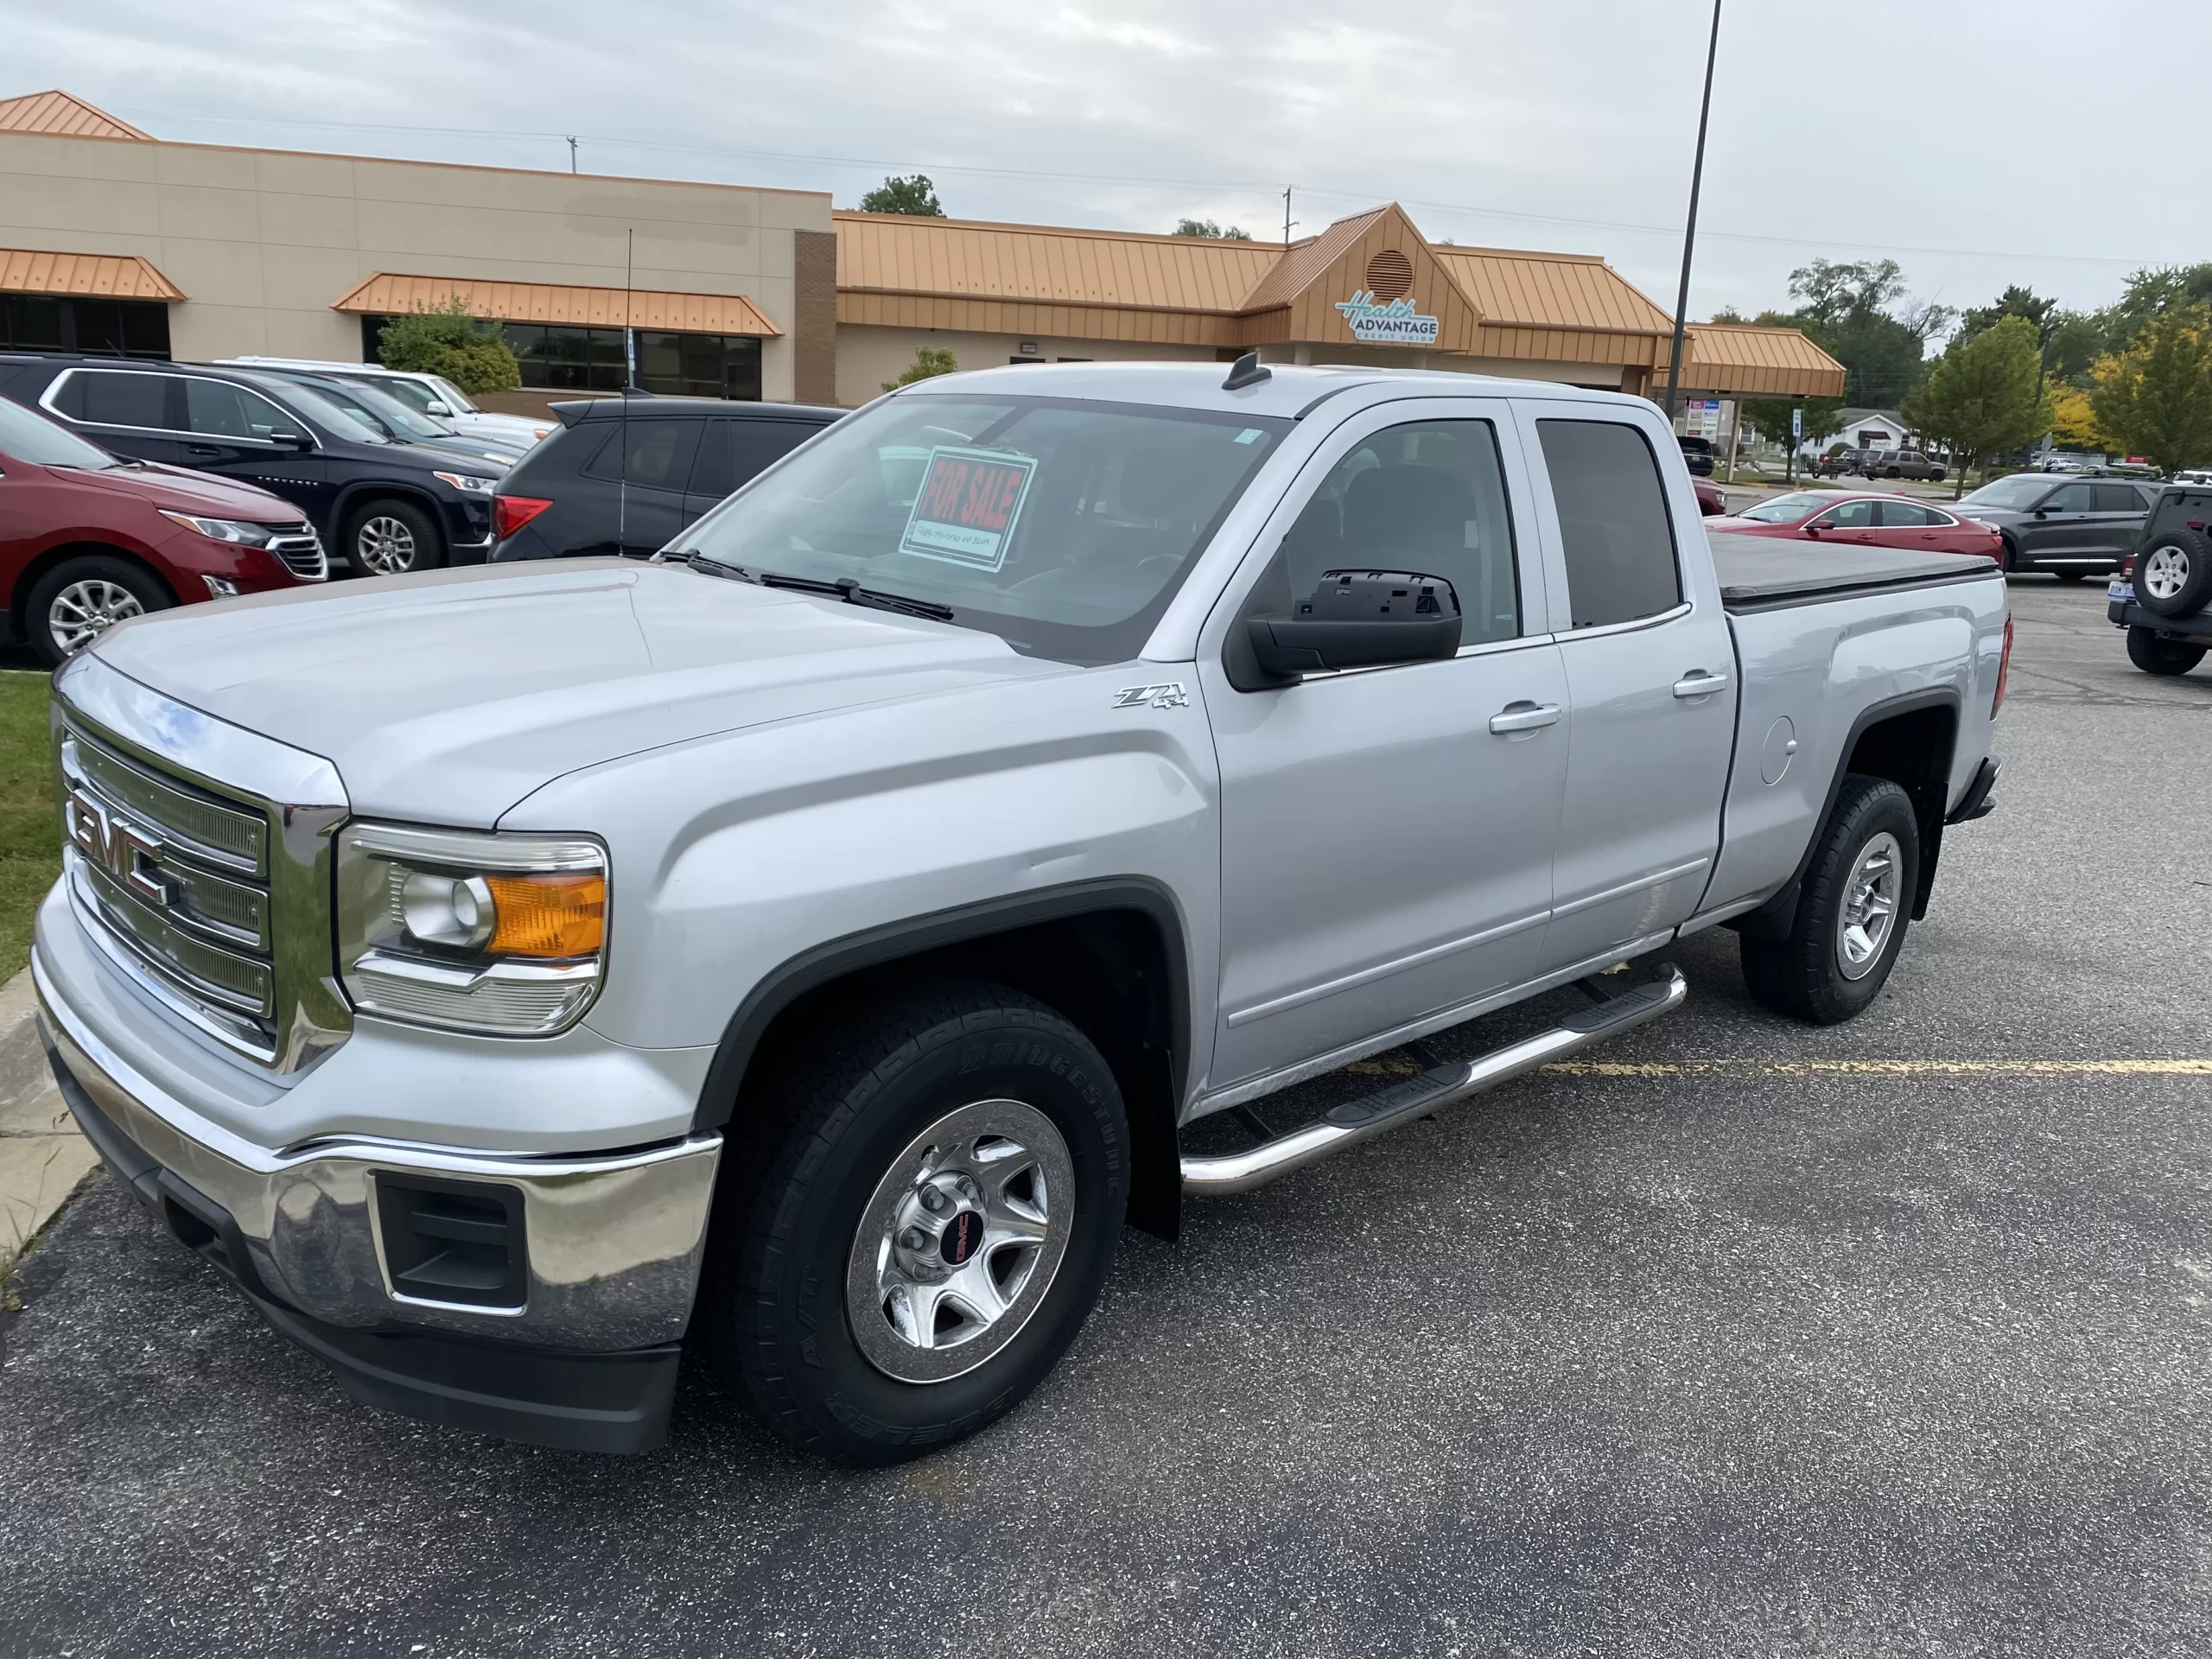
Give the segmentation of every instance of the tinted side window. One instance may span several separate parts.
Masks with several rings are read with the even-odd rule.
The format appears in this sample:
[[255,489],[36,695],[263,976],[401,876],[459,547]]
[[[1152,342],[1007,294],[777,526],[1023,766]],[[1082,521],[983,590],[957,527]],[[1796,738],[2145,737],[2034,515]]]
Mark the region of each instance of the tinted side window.
[[[680,491],[686,486],[699,444],[703,419],[654,417],[628,423],[626,481],[632,486]],[[624,480],[624,433],[619,422],[594,457],[582,469],[585,475],[608,481]]]
[[1815,521],[1822,528],[1847,529],[1861,529],[1873,527],[1876,523],[1876,508],[1882,504],[1866,499],[1843,502]]
[[2085,484],[2071,484],[2062,487],[2040,504],[2041,510],[2052,512],[2077,512],[2096,511],[2094,486]]
[[2094,486],[2099,503],[2098,511],[2113,513],[2138,513],[2145,511],[2142,499],[2134,486],[2124,484],[2113,485],[2101,485]]
[[124,372],[92,371],[71,373],[54,402],[64,413],[87,423],[171,430],[181,423],[172,417],[171,389],[179,384],[173,377]]
[[705,423],[689,486],[691,494],[719,499],[730,493],[735,486],[730,453],[732,422],[715,419]]
[[1925,527],[1943,522],[1940,516],[1918,505],[1901,500],[1891,500],[1879,503],[1878,521],[1882,527]]
[[741,420],[724,423],[729,432],[733,481],[723,490],[725,493],[747,482],[763,470],[821,430],[820,426],[793,422]]
[[1632,620],[1669,610],[1682,598],[1673,534],[1656,462],[1644,436],[1633,426],[1603,421],[1541,420],[1538,426],[1562,536],[1573,625],[1579,628]]
[[1463,615],[1463,645],[1514,638],[1521,632],[1513,534],[1494,429],[1487,420],[1443,420],[1392,426],[1361,442],[1332,468],[1285,538],[1281,556],[1292,602],[1310,596],[1325,570],[1341,568],[1393,569],[1443,577],[1453,585]]
[[194,378],[186,381],[187,429],[208,435],[267,440],[275,430],[300,431],[302,423],[277,410],[276,406],[253,391],[225,383]]

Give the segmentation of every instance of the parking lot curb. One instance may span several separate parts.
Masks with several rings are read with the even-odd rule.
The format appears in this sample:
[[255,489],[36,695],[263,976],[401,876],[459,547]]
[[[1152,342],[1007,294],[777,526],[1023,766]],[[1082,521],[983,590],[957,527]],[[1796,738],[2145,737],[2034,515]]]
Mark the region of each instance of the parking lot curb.
[[35,1027],[35,991],[28,968],[0,988],[0,1276],[3,1276],[98,1164],[98,1154],[77,1130],[53,1078]]

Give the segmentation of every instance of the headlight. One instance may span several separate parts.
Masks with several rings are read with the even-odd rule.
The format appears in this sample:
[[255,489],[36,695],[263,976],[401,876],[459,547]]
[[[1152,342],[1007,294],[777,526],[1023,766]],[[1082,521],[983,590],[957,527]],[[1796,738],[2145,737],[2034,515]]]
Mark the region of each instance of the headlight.
[[197,516],[164,509],[156,509],[164,518],[213,540],[237,544],[257,546],[266,545],[277,532],[274,526],[246,521],[235,521]]
[[434,476],[465,494],[491,496],[496,492],[497,480],[482,477],[442,472],[434,473]]
[[337,880],[340,967],[346,992],[359,1010],[413,1023],[499,1035],[543,1036],[566,1028],[581,1017],[598,993],[606,958],[607,859],[602,844],[581,836],[490,835],[356,823],[340,835]]

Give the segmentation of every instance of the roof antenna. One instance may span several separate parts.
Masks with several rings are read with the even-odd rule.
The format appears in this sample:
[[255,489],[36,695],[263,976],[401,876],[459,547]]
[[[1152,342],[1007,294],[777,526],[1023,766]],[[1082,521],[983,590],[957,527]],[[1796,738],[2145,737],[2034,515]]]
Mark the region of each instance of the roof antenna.
[[1222,384],[1222,390],[1236,391],[1271,379],[1271,371],[1259,363],[1257,350],[1246,353],[1236,359],[1228,376]]

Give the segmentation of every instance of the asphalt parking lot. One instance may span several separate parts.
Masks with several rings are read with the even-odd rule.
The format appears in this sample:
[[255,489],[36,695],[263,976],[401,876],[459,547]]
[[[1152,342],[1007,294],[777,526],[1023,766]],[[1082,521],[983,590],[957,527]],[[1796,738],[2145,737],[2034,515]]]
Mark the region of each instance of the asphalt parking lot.
[[[893,1471],[843,1474],[785,1453],[688,1378],[669,1450],[633,1461],[591,1459],[486,1441],[361,1410],[99,1177],[10,1283],[22,1308],[0,1319],[0,1655],[2201,1655],[2212,1643],[2212,1065],[2205,986],[2212,963],[2212,671],[2157,681],[2128,666],[2101,591],[2026,578],[2013,588],[2019,623],[1998,813],[1950,839],[1934,913],[1913,932],[1887,995],[1857,1023],[1821,1032],[1780,1024],[1748,1005],[1725,930],[1684,942],[1692,1003],[1595,1056],[1600,1069],[1537,1077],[1247,1197],[1194,1206],[1178,1246],[1130,1235],[1102,1306],[1065,1366],[1025,1408],[981,1438]],[[1543,1018],[1549,1002],[1465,1029],[1443,1046],[1470,1052]]]

